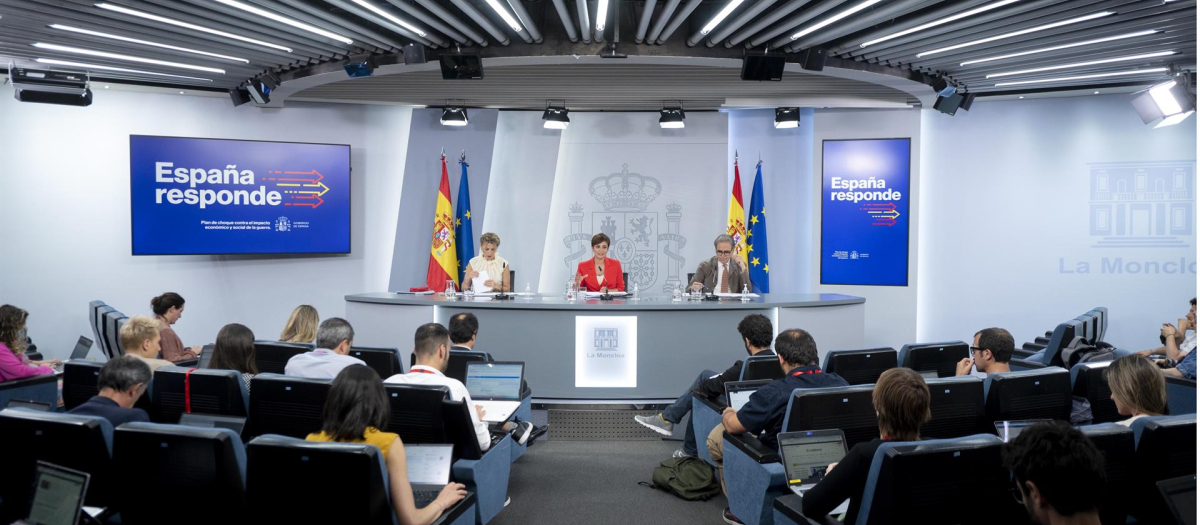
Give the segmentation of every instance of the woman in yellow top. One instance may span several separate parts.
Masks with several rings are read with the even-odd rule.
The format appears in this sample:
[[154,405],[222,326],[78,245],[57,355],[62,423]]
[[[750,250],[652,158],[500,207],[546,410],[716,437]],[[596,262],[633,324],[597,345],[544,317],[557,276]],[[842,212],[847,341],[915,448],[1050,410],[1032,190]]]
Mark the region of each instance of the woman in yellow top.
[[324,407],[322,431],[306,436],[307,441],[329,442],[364,443],[377,446],[384,455],[390,483],[390,498],[400,523],[404,525],[429,525],[438,519],[444,511],[465,497],[467,493],[464,484],[449,483],[434,501],[420,509],[416,509],[407,472],[407,465],[404,447],[397,434],[379,431],[379,427],[384,427],[389,417],[389,408],[382,380],[374,370],[363,365],[352,365],[342,370],[333,382]]
[[480,276],[482,272],[486,272],[488,278],[483,284],[495,291],[510,292],[511,287],[508,262],[496,254],[501,239],[495,233],[487,232],[480,237],[480,247],[481,255],[474,257],[469,261],[464,274],[464,282],[461,288],[466,289],[473,284],[472,279]]

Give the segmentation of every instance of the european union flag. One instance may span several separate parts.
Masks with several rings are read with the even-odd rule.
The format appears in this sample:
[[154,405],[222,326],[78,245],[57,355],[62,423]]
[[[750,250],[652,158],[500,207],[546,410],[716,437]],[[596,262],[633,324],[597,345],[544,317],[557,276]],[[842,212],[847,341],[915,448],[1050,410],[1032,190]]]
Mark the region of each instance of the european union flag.
[[460,160],[461,168],[461,176],[457,201],[458,205],[455,216],[455,236],[457,253],[459,282],[465,283],[464,279],[466,266],[475,255],[473,233],[471,222],[471,210],[468,181],[468,170],[469,164],[465,161],[465,153]]
[[757,167],[749,210],[749,218],[747,222],[747,253],[749,260],[749,275],[752,286],[752,291],[756,293],[770,293],[769,276],[769,264],[766,214],[762,176],[761,160]]

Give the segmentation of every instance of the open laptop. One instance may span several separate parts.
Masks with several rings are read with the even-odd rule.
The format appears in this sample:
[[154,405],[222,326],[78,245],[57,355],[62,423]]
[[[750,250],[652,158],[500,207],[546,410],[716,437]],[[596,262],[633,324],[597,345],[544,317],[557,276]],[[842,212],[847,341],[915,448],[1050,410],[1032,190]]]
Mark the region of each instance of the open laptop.
[[50,403],[40,402],[40,401],[16,399],[11,399],[4,408],[24,408],[41,411],[48,412],[52,411],[53,408]]
[[30,509],[25,519],[16,521],[13,525],[75,525],[79,520],[90,476],[86,473],[64,468],[44,462],[39,461],[36,466]]
[[197,367],[201,369],[205,369],[209,368],[209,364],[212,359],[214,352],[213,353],[214,344],[209,344],[203,346],[198,362]]
[[925,370],[921,371],[918,371],[918,374],[922,376],[925,379],[939,379],[938,371],[934,370]]
[[1196,476],[1194,474],[1160,481],[1157,485],[1174,517],[1177,523],[1185,525],[1196,525],[1197,521],[1196,502]]
[[[778,443],[789,489],[794,493],[801,496],[820,481],[824,476],[829,465],[841,461],[847,452],[847,442],[841,429],[789,432],[778,434]],[[831,512],[833,516],[847,512],[849,504],[848,498]]]
[[450,481],[453,445],[449,444],[407,444],[404,446],[407,462],[407,474],[413,493],[415,506],[422,509],[435,499]]
[[754,380],[752,381],[738,381],[725,383],[726,399],[728,400],[729,406],[735,410],[740,410],[748,401],[751,395],[760,388],[770,382],[770,380]]
[[466,380],[465,384],[473,403],[483,407],[485,412],[483,422],[504,422],[519,408],[524,366],[524,362],[469,362],[467,366]]
[[997,435],[1006,443],[1015,438],[1025,429],[1036,424],[1053,421],[1049,419],[1034,419],[1030,420],[996,421],[994,424]]
[[[86,358],[92,346],[93,342],[92,340],[84,336],[80,336],[74,349],[71,354],[69,359],[74,360],[81,360]],[[58,374],[63,373],[63,363],[49,366]]]
[[224,428],[232,430],[240,436],[244,428],[247,418],[242,417],[207,414],[187,413],[183,413],[180,417],[179,424],[185,426],[208,428]]

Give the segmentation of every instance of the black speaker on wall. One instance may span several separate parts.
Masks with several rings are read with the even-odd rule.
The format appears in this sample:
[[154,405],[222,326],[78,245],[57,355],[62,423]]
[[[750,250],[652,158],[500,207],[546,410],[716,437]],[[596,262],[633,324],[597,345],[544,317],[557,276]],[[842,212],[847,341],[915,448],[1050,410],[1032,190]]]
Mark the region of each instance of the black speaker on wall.
[[813,71],[822,71],[826,63],[827,53],[825,49],[821,48],[810,48],[803,52],[801,60],[801,67],[806,70]]
[[483,78],[483,71],[481,59],[480,55],[442,55],[440,58],[440,64],[443,79],[452,80],[480,79]]
[[969,110],[975,99],[976,95],[975,93],[967,93],[963,95],[963,99],[960,105],[960,109]]
[[427,62],[424,45],[408,44],[403,49],[404,62],[406,65],[423,64]]
[[963,96],[956,93],[945,97],[940,96],[935,100],[934,109],[950,115],[954,115],[961,105],[963,101]]
[[748,55],[743,58],[743,64],[741,72],[741,79],[748,81],[781,81],[785,63],[785,55],[779,54],[764,54],[762,55]]

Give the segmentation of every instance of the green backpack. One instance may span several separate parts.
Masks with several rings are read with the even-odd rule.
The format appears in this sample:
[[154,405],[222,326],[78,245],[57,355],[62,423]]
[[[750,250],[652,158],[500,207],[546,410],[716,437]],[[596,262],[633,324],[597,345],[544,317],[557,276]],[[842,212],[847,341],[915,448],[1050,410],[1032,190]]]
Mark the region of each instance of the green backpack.
[[712,467],[702,459],[695,457],[669,458],[652,471],[652,481],[654,486],[688,501],[707,500],[720,493],[721,489],[719,482],[714,475]]

